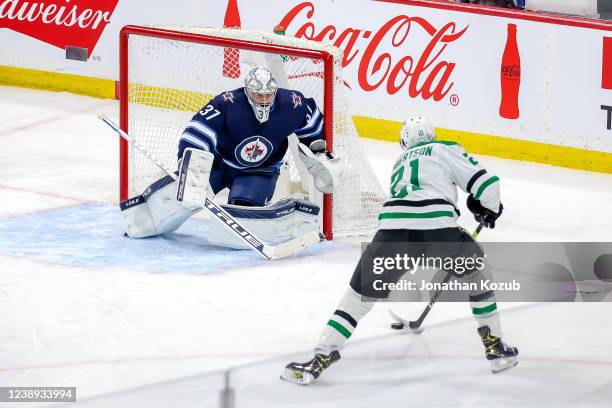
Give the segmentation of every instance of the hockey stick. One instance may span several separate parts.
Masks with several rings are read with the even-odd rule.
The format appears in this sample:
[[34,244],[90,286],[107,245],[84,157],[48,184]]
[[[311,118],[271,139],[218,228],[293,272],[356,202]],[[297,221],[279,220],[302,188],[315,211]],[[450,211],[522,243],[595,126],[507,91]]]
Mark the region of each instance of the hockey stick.
[[[215,202],[207,195],[203,208],[205,208],[225,226],[230,231],[240,238],[251,247],[254,251],[267,260],[283,258],[294,254],[319,242],[320,242],[319,234],[315,231],[311,231],[301,236],[280,244],[272,245],[264,243],[234,219],[228,212]],[[132,137],[125,132],[106,115],[102,114],[97,117],[104,122],[158,167],[174,180],[178,182],[178,178],[176,174],[165,166]]]
[[[440,290],[433,294],[429,302],[417,320],[413,321],[408,321],[402,318],[395,313],[390,309],[389,310],[392,317],[396,322],[391,325],[391,328],[397,330],[401,330],[408,326],[413,332],[419,333],[422,331],[421,326],[424,320],[431,310],[431,309],[443,291]],[[472,238],[476,239],[483,228],[483,224],[479,224],[475,231],[472,234]],[[449,282],[452,276],[451,272],[447,274],[443,281],[442,280],[442,285]]]

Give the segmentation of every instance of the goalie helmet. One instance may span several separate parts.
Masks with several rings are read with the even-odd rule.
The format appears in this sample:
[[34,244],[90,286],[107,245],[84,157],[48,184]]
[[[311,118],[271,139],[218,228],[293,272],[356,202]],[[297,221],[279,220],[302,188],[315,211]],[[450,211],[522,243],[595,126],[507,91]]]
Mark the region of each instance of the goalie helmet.
[[410,113],[403,123],[400,133],[400,143],[403,149],[407,150],[421,143],[433,141],[435,140],[435,132],[433,127],[429,121],[424,115]]
[[278,88],[276,81],[271,71],[266,68],[260,66],[250,70],[245,79],[245,93],[257,119],[261,124],[268,120],[270,111]]

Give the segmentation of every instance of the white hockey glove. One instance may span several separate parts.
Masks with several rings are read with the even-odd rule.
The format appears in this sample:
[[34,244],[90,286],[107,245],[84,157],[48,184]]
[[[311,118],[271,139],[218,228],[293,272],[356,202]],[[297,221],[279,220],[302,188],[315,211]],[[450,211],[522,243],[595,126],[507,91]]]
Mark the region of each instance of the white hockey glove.
[[335,188],[339,185],[341,175],[344,170],[339,157],[335,157],[330,153],[325,151],[325,142],[322,140],[316,140],[311,143],[309,148],[300,142],[298,145],[300,156],[306,168],[313,177],[317,190],[323,193],[332,193]]
[[209,183],[209,179],[210,173],[214,159],[214,155],[207,151],[198,149],[188,148],[184,152],[180,164],[176,198],[185,208],[192,208],[203,207]]

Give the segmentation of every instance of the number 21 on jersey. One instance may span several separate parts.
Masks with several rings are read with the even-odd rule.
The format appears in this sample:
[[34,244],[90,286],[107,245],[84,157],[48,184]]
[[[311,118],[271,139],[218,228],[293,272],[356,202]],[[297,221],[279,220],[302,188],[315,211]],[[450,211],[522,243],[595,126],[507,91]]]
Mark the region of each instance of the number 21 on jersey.
[[403,164],[392,173],[390,191],[392,198],[405,198],[409,193],[408,186],[410,185],[412,191],[421,190],[418,179],[419,163],[417,158],[409,162],[410,172],[406,180],[405,175],[406,165]]

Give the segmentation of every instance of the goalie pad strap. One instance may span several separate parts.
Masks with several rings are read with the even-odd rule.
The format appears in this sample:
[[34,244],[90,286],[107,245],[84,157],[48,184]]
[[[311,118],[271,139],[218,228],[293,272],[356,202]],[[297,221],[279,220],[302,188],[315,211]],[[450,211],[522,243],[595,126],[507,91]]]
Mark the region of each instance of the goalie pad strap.
[[304,201],[289,199],[284,199],[271,206],[263,207],[249,207],[229,205],[222,205],[223,208],[231,215],[235,218],[248,219],[272,219],[279,218],[297,211],[313,215],[315,216],[319,214],[320,208],[316,205]]

